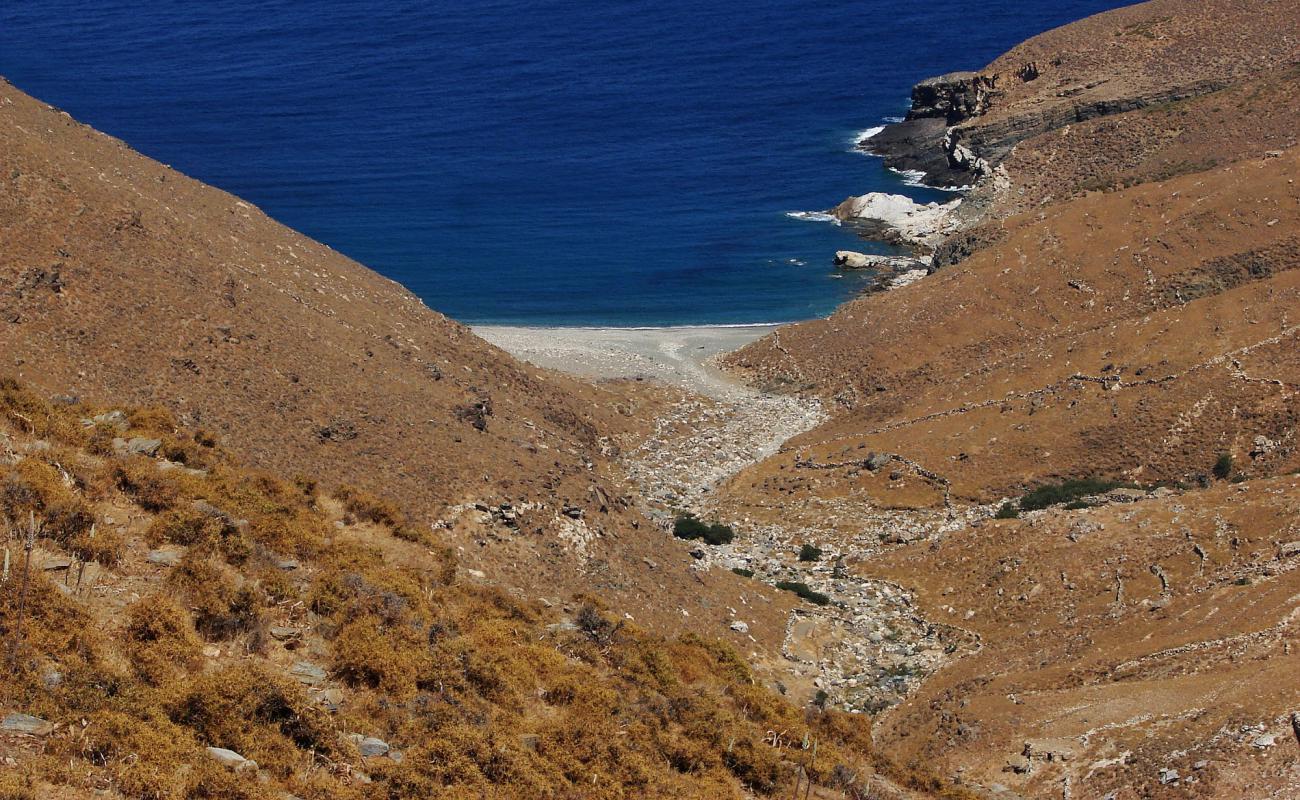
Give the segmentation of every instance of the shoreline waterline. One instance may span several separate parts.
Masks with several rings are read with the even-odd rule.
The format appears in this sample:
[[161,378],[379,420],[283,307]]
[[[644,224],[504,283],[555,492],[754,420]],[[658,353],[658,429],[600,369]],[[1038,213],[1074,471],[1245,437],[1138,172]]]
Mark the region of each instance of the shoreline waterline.
[[707,325],[652,327],[546,327],[487,325],[470,326],[473,332],[490,343],[533,365],[591,379],[649,379],[720,399],[731,397],[745,389],[731,376],[714,366],[715,357],[740,348],[776,330],[782,324],[752,324],[748,325]]

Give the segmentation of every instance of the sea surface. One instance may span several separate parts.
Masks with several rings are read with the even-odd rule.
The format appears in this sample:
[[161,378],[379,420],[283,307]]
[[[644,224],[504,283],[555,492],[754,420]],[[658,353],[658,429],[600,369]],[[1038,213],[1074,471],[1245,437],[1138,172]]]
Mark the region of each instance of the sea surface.
[[905,111],[911,84],[932,74],[979,67],[1032,34],[1123,3],[1100,0],[880,0],[873,2],[784,1],[422,2],[82,2],[0,2],[0,73],[21,88],[165,163],[253,202],[274,217],[401,282],[438,310],[470,323],[640,326],[788,321],[826,314],[861,288],[861,276],[837,274],[830,264],[835,249],[889,252],[833,225],[793,219],[786,212],[827,209],[849,195],[873,191],[903,192],[925,201],[948,199],[946,193],[914,187],[851,148],[859,133]]

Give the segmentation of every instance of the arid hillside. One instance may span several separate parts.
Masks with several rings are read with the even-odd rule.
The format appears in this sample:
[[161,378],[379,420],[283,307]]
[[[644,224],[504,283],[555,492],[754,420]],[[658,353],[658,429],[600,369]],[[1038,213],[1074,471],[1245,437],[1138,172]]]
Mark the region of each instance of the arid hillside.
[[987,521],[925,546],[902,548],[862,566],[865,572],[917,587],[922,611],[933,620],[962,626],[978,637],[978,649],[933,676],[919,693],[890,712],[876,730],[880,745],[897,758],[917,757],[961,771],[968,782],[1009,787],[1022,796],[1059,798],[1067,785],[1073,797],[1290,798],[1300,791],[1300,685],[1300,526],[1300,476],[1217,484],[1213,489],[1129,496],[1091,509],[1037,511],[1022,519]]
[[0,514],[5,521],[0,599],[0,796],[8,800],[80,800],[84,798],[276,800],[374,800],[404,798],[666,798],[783,797],[815,781],[819,798],[881,790],[894,798],[968,796],[873,754],[867,718],[793,706],[755,680],[742,658],[717,638],[653,636],[591,596],[555,607],[484,584],[445,547],[400,525],[393,504],[355,491],[328,493],[307,477],[294,482],[243,467],[220,447],[178,425],[161,409],[109,408],[49,401],[9,379],[0,380]]
[[[852,480],[858,448],[899,454],[935,474],[959,501],[988,503],[1050,478],[1105,474],[1143,483],[1188,480],[1208,473],[1219,453],[1232,453],[1246,475],[1263,476],[1300,469],[1296,437],[1300,268],[1300,150],[1112,193],[1096,193],[1006,221],[1004,239],[906,289],[866,297],[843,307],[828,319],[792,326],[732,356],[729,362],[762,383],[818,393],[838,412],[828,423],[788,444],[786,453],[737,481],[738,493],[758,478],[838,463],[820,478]],[[877,490],[880,502],[891,503],[889,486]]]
[[[275,222],[245,202],[179,174],[0,82],[0,369],[47,395],[111,404],[162,405],[190,431],[202,430],[253,464],[285,476],[310,475],[326,487],[353,486],[394,500],[416,528],[437,531],[437,541],[460,548],[465,566],[491,573],[493,582],[556,598],[578,590],[600,591],[643,624],[674,630],[690,625],[730,636],[728,610],[754,602],[760,617],[789,605],[780,598],[759,600],[731,574],[698,574],[686,546],[653,527],[639,512],[612,458],[650,424],[657,402],[649,395],[603,389],[520,363],[429,308],[399,285]],[[756,639],[736,637],[738,644],[770,648],[780,623],[756,627]],[[679,611],[703,593],[718,600],[689,619]]]
[[821,398],[831,418],[730,480],[713,498],[722,519],[799,531],[840,555],[846,572],[915,592],[917,618],[947,634],[949,661],[924,668],[908,698],[876,718],[877,745],[999,796],[1047,798],[1294,797],[1300,790],[1300,685],[1296,681],[1297,472],[1300,468],[1300,150],[1296,145],[1300,8],[1293,3],[1157,2],[1094,17],[1032,39],[980,72],[945,76],[917,86],[912,118],[869,142],[900,167],[933,165],[944,182],[976,182],[957,211],[964,228],[937,247],[931,275],[902,289],[861,297],[826,319],[789,326],[726,358],[728,366],[757,386]]

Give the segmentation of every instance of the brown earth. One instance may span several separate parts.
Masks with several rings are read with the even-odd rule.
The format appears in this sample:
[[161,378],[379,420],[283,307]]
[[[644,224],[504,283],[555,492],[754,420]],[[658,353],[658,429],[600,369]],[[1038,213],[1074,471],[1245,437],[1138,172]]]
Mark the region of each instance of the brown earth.
[[[1042,511],[1028,519],[985,522],[928,546],[903,549],[861,566],[864,572],[914,586],[926,616],[960,625],[979,635],[980,648],[932,677],[919,694],[890,711],[875,727],[881,747],[901,758],[918,757],[962,771],[965,781],[1002,784],[1031,797],[1059,797],[1067,779],[1076,798],[1199,797],[1295,797],[1300,791],[1300,742],[1292,730],[1290,714],[1300,708],[1300,553],[1282,547],[1300,537],[1300,477],[1258,480],[1076,512]],[[1179,785],[1159,783],[1162,768],[1179,771]]]
[[[955,121],[955,140],[989,161],[960,212],[968,227],[937,248],[935,274],[906,288],[855,300],[827,319],[785,327],[725,359],[728,366],[758,386],[820,397],[831,419],[730,480],[713,499],[722,516],[815,532],[864,578],[888,580],[916,593],[919,617],[971,636],[901,704],[877,717],[877,741],[900,758],[918,758],[997,797],[1300,797],[1300,744],[1291,721],[1300,708],[1295,628],[1300,589],[1294,581],[1300,460],[1300,148],[1296,148],[1298,7],[1294,3],[1152,2],[1091,18],[1030,40],[990,65],[995,88],[956,78],[976,112]],[[1086,477],[1144,486],[1006,520],[990,519],[995,509],[1038,487]]]

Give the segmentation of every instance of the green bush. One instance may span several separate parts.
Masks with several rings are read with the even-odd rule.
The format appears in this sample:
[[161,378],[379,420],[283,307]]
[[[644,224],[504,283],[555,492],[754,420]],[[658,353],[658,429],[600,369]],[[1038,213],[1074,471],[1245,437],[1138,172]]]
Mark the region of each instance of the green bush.
[[825,594],[812,590],[806,583],[789,581],[780,581],[775,584],[776,588],[795,593],[804,600],[819,605],[826,605],[830,602],[830,598]]
[[678,538],[686,540],[702,540],[711,545],[718,545],[730,543],[734,539],[735,533],[731,527],[718,523],[706,524],[691,514],[683,514],[677,518],[674,524],[673,534]]
[[738,567],[733,567],[731,571],[739,576],[747,578],[752,578],[754,575],[754,571],[749,569]]
[[1019,517],[1020,510],[1013,502],[1007,501],[1002,504],[994,515],[994,519],[1011,519]]
[[1084,497],[1105,493],[1123,485],[1118,482],[1089,478],[1068,480],[1058,484],[1051,484],[1038,487],[1022,497],[1018,504],[1021,511],[1028,511],[1044,509],[1051,506],[1076,501]]
[[819,560],[823,556],[823,551],[818,547],[810,543],[805,543],[799,551],[798,558],[801,562],[811,562]]
[[1218,479],[1223,480],[1227,479],[1231,475],[1234,464],[1233,456],[1229,453],[1225,452],[1219,455],[1212,469],[1213,475]]
[[1090,508],[1094,505],[1093,504],[1083,500],[1076,500],[1065,504],[1063,507],[1066,510],[1076,510]]

